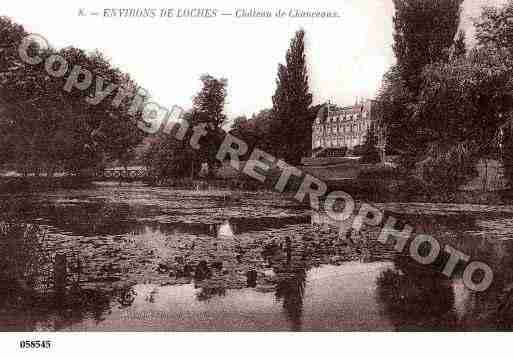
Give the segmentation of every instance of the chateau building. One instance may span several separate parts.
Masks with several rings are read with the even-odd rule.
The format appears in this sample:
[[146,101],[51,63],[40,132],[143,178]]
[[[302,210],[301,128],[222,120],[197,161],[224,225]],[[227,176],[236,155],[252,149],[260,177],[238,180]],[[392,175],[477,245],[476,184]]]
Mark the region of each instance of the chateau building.
[[346,147],[351,150],[356,146],[364,144],[368,133],[371,126],[375,126],[376,116],[374,105],[375,101],[371,100],[364,100],[352,106],[340,107],[329,103],[323,106],[319,111],[312,128],[312,149],[317,150],[323,148],[339,148]]

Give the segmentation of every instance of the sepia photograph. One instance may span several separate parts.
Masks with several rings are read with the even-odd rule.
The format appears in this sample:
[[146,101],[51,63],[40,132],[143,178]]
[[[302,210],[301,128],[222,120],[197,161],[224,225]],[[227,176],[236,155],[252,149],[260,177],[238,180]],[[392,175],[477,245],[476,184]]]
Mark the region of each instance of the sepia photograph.
[[143,2],[100,1],[65,3],[6,1],[0,9],[0,336],[15,333],[18,351],[51,350],[53,343],[45,333],[238,332],[310,332],[505,332],[513,330],[513,0],[347,0],[301,4],[289,1],[244,7],[231,3],[174,3],[154,0]]

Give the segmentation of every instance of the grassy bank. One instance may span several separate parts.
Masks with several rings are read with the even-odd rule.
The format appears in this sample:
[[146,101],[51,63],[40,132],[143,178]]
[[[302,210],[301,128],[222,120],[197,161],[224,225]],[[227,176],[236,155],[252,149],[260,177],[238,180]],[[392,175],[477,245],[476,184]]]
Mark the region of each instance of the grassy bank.
[[0,177],[0,193],[25,193],[47,191],[62,189],[67,189],[86,188],[91,185],[91,180],[70,176],[68,177]]
[[145,182],[149,185],[154,186],[171,187],[176,189],[191,190],[199,190],[203,191],[214,190],[228,190],[251,191],[258,191],[266,188],[257,181],[255,181],[250,178],[245,178],[241,177],[239,178],[228,178],[230,179],[222,178],[202,179],[180,178],[173,178],[151,179]]
[[360,179],[341,181],[327,181],[329,190],[330,191],[340,190],[348,193],[355,199],[363,201],[380,202],[411,202],[434,203],[477,204],[496,205],[509,204],[513,203],[513,190],[483,192],[485,191],[471,191],[441,192],[426,185],[417,179],[413,178],[399,180],[395,179]]
[[[375,202],[411,202],[444,203],[503,204],[513,203],[513,194],[511,190],[490,192],[470,191],[444,192],[430,186],[425,182],[415,177],[405,174],[399,169],[389,166],[377,165],[363,166],[355,178],[329,180],[324,180],[328,187],[328,193],[335,191],[343,191],[349,194],[356,200]],[[149,182],[150,185],[170,187],[178,189],[199,190],[271,191],[276,191],[274,187],[282,174],[281,168],[274,167],[262,174],[265,178],[265,182],[260,182],[243,173],[234,173],[230,176],[209,179],[205,178],[201,179],[179,178],[155,179]],[[302,177],[291,176],[283,192],[291,194],[297,192],[304,178]]]
[[[442,192],[430,187],[424,182],[414,177],[404,176],[392,169],[363,171],[357,178],[351,179],[327,180],[328,193],[336,190],[343,191],[351,195],[355,200],[377,202],[419,202],[442,203],[505,204],[513,204],[513,191],[509,190],[489,192],[475,191],[460,191],[453,193]],[[275,191],[274,187],[281,175],[281,170],[276,167],[267,172],[265,183],[260,182],[244,174],[229,178],[203,178],[197,179],[181,178],[150,179],[144,182],[151,186],[160,186],[178,189],[204,191],[222,190],[245,191]],[[0,193],[6,194],[29,193],[70,189],[88,188],[93,185],[90,180],[70,176],[50,178],[46,177],[0,177]],[[302,179],[292,176],[283,193],[295,193],[299,189]]]

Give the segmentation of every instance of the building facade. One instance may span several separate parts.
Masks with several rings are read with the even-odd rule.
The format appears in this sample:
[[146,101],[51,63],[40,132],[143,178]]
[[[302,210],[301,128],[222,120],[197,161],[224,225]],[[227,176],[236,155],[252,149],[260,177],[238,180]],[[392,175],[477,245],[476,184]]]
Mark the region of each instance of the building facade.
[[[313,125],[312,132],[312,150],[316,150],[324,148],[341,148],[346,147],[351,150],[356,146],[364,144],[368,133],[372,126],[376,126],[376,115],[374,107],[375,101],[371,100],[364,100],[352,106],[341,107],[328,103],[321,108]],[[376,136],[378,131],[375,132]]]

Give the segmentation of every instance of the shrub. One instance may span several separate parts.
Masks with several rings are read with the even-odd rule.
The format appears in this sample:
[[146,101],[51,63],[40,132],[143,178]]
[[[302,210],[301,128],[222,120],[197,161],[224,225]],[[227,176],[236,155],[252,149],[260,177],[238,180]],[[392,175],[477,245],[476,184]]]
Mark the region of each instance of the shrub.
[[355,145],[351,151],[351,154],[355,156],[361,156],[365,153],[365,149],[366,150],[364,145],[357,145],[356,147]]
[[455,193],[459,187],[478,175],[475,167],[476,161],[468,144],[460,142],[452,145],[448,145],[432,144],[427,153],[426,159],[420,163],[423,179],[436,190],[440,193]]
[[39,227],[34,225],[28,225],[0,222],[0,283],[2,283],[2,289],[7,290],[11,289],[24,292],[36,290],[44,273],[46,260],[43,247],[44,237]]
[[364,163],[379,163],[381,159],[380,156],[379,152],[377,148],[373,146],[365,148],[361,158],[361,162]]

